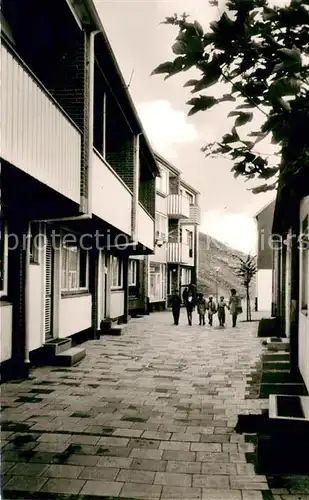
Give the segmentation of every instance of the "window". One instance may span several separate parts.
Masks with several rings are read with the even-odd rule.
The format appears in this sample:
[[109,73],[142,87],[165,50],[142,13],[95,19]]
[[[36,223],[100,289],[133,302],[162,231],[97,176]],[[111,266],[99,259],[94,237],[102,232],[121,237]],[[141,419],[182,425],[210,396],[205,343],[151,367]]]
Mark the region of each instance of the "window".
[[66,245],[61,247],[61,287],[62,291],[69,292],[73,291],[74,292],[81,290],[88,290],[88,252],[74,245]]
[[0,221],[0,295],[7,295],[7,264],[8,266],[7,257],[7,249],[8,245],[7,236],[8,238],[7,231],[7,227],[5,221],[1,216]]
[[122,263],[118,257],[114,256],[112,256],[112,288],[122,288],[123,284],[123,270]]
[[167,217],[159,213],[156,213],[156,238],[159,239],[165,240],[167,239],[168,225],[168,221]]
[[136,286],[137,282],[137,261],[135,260],[129,260],[128,273],[128,285],[131,286]]
[[302,223],[302,231],[301,254],[301,309],[304,311],[308,311],[308,304],[309,292],[308,288],[309,274],[309,216],[307,215]]
[[181,285],[190,285],[191,283],[191,269],[186,268],[182,268],[181,271]]
[[192,231],[187,230],[187,243],[190,249],[193,249],[193,235]]
[[194,204],[194,196],[190,193],[186,191],[186,196],[190,204]]
[[168,194],[168,174],[166,170],[162,169],[160,169],[160,177],[157,177],[156,180],[156,189],[162,193],[164,194]]
[[31,231],[30,238],[30,263],[35,264],[39,264],[39,260],[40,240],[40,224],[35,222],[31,222],[30,233]]

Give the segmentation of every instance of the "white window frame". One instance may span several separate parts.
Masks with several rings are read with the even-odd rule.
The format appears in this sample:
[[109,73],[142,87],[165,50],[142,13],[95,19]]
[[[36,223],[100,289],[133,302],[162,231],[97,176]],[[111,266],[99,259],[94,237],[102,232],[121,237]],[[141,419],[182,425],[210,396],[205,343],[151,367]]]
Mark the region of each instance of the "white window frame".
[[3,284],[1,289],[0,290],[0,297],[6,296],[8,292],[8,229],[7,222],[3,219],[2,223],[3,225],[3,235],[1,231],[1,239],[3,239],[3,261],[1,264],[3,272]]
[[156,212],[155,221],[155,229],[156,239],[161,239],[159,240],[167,241],[168,235],[168,218],[166,215],[159,212]]
[[[114,290],[119,290],[123,289],[123,263],[122,261],[119,257],[115,256],[111,256],[111,289]],[[115,281],[117,281],[117,285],[114,284],[114,264],[117,260],[118,265],[117,266],[117,278]]]
[[[89,252],[85,250],[86,254],[86,286],[82,287],[79,285],[80,281],[80,257],[81,249],[76,244],[72,245],[68,244],[61,244],[61,260],[60,266],[61,272],[61,293],[69,293],[84,292],[88,292],[89,288]],[[69,263],[67,258],[66,265],[66,283],[63,287],[63,266],[64,250],[69,250],[75,248],[77,253],[76,281],[77,285],[76,287],[70,287],[69,282],[70,284],[70,274],[73,271],[69,271]]]
[[137,260],[135,259],[131,259],[129,260],[128,279],[128,286],[136,286],[137,284]]
[[300,299],[301,310],[306,316],[309,312],[309,291],[308,284],[309,262],[309,213],[302,219],[302,238],[300,251],[301,257],[301,270],[300,293]]

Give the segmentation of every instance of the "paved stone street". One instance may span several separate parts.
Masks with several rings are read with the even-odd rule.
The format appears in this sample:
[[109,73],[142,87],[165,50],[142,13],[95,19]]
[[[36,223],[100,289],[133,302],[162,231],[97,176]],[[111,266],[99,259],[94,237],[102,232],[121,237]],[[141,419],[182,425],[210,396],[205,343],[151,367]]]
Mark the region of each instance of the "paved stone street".
[[[237,328],[199,327],[196,314],[193,327],[187,327],[183,310],[180,327],[173,326],[171,312],[155,313],[147,317],[131,321],[125,334],[120,337],[106,337],[86,343],[87,356],[78,366],[71,368],[44,367],[33,370],[30,380],[14,383],[7,383],[2,386],[2,439],[4,466],[4,498],[21,498],[25,498],[27,491],[32,493],[31,498],[45,499],[68,498],[87,498],[93,496],[139,499],[260,500],[267,497],[268,487],[265,476],[256,476],[252,463],[246,463],[246,453],[253,451],[253,444],[245,442],[245,437],[234,432],[238,413],[258,413],[269,404],[266,400],[245,399],[247,382],[262,351],[261,342],[256,336],[257,322],[239,324]],[[60,494],[75,495],[67,498]]]

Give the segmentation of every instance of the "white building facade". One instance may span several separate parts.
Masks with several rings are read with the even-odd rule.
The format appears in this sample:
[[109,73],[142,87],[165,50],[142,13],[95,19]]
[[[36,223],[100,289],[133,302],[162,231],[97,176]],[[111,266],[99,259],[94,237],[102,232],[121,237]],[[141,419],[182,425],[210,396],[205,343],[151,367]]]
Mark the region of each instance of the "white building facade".
[[21,0],[4,0],[2,4],[3,23],[1,37],[2,84],[1,107],[2,138],[1,199],[1,268],[0,272],[1,366],[8,375],[27,372],[31,362],[42,347],[78,335],[95,337],[104,321],[126,322],[128,317],[129,290],[136,272],[129,261],[132,255],[142,256],[153,252],[155,245],[155,181],[158,171],[156,161],[133,105],[95,8],[91,0],[84,0],[74,7],[65,0],[46,1],[39,4],[33,0],[26,4]]

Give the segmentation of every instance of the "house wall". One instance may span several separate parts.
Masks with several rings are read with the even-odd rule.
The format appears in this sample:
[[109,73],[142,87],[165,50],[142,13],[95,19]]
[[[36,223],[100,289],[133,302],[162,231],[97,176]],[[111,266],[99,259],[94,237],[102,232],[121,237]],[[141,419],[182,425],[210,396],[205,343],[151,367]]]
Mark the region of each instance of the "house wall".
[[273,255],[271,244],[269,243],[272,233],[273,218],[274,216],[275,202],[273,202],[265,208],[257,217],[258,247],[257,266],[259,270],[266,269],[272,269]]
[[92,319],[91,315],[92,311],[92,298],[91,294],[84,295],[73,297],[64,297],[60,299],[59,310],[59,338],[64,338],[90,328],[92,323]]
[[114,290],[111,290],[110,301],[110,317],[111,319],[115,319],[124,315],[124,291],[122,290],[118,291]]
[[260,269],[257,273],[257,288],[258,310],[261,311],[271,311],[272,299],[272,276],[273,274],[271,269]]
[[[298,324],[299,338],[299,368],[308,391],[309,391],[309,310],[302,310],[301,303],[301,299],[299,302],[299,320]],[[307,196],[301,201],[300,208],[300,221],[302,222],[306,215],[309,215],[309,196]],[[302,259],[300,259],[300,281],[299,279],[300,291],[301,289],[301,277],[303,273],[302,264]],[[306,276],[307,284],[307,288],[309,291],[309,271]],[[309,252],[307,248],[306,252]]]
[[150,263],[151,262],[166,263],[167,257],[167,243],[162,243],[164,244],[160,247],[156,246],[155,248],[155,252],[154,254],[149,256]]
[[12,305],[8,303],[1,302],[0,307],[0,314],[1,336],[1,347],[0,345],[1,353],[1,362],[5,361],[11,358],[12,352]]

